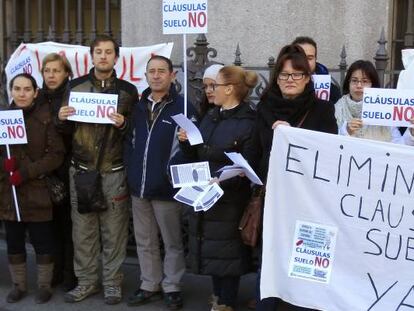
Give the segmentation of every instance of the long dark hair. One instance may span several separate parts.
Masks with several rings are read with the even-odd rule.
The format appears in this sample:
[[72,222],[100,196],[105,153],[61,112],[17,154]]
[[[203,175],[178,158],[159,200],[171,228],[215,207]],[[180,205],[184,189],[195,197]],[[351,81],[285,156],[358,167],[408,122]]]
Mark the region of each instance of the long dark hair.
[[267,87],[263,92],[261,99],[267,98],[267,95],[274,86],[278,88],[277,81],[279,73],[282,72],[284,65],[287,60],[291,60],[292,66],[295,70],[303,71],[307,77],[311,74],[311,72],[307,58],[305,53],[303,49],[300,45],[294,44],[290,44],[292,45],[287,45],[283,47],[280,51],[277,59],[276,64],[271,74],[271,78]]
[[347,72],[343,83],[343,94],[349,94],[349,89],[351,77],[353,73],[357,70],[361,70],[363,74],[369,78],[372,84],[372,86],[370,87],[378,88],[380,87],[379,78],[378,74],[372,62],[365,60],[358,60],[353,63],[352,63]]

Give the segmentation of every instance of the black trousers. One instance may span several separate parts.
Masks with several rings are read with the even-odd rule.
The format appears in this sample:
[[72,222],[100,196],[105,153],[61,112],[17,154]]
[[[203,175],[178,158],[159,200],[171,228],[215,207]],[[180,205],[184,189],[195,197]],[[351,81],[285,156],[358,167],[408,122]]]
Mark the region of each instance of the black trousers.
[[53,254],[54,245],[52,221],[42,222],[26,222],[8,221],[4,221],[6,232],[7,251],[9,255],[26,254],[25,241],[26,235],[26,231],[28,231],[31,244],[32,244],[37,255],[48,255]]
[[213,285],[213,289],[214,295],[218,296],[218,305],[225,305],[230,306],[234,308],[236,304],[239,286],[240,278],[239,276],[235,277],[222,277],[212,276]]
[[69,201],[64,204],[60,206],[54,206],[53,211],[53,218],[54,248],[55,261],[54,274],[64,274],[66,273],[73,274],[73,260],[74,252],[72,235],[71,207]]

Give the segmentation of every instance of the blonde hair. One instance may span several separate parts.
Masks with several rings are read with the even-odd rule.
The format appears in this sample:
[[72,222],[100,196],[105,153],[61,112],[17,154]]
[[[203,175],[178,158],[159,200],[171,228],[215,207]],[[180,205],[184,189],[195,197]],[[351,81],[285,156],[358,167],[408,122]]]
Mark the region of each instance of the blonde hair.
[[235,97],[241,101],[245,99],[248,95],[250,90],[257,84],[258,80],[258,75],[253,71],[245,71],[242,67],[236,66],[225,66],[219,70],[219,74],[223,77],[224,83],[233,85],[235,92]]
[[65,72],[67,72],[68,73],[70,78],[73,78],[73,73],[72,68],[69,62],[65,56],[55,53],[50,53],[45,56],[42,61],[42,67],[41,71],[42,75],[45,67],[47,63],[55,61],[60,61],[64,68]]

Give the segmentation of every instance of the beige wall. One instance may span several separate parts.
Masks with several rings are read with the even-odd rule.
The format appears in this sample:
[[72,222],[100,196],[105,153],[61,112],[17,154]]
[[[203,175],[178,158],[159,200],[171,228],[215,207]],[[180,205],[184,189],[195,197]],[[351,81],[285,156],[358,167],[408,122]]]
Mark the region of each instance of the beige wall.
[[[265,65],[269,56],[275,56],[283,45],[289,42],[299,35],[305,35],[313,37],[319,45],[319,51],[318,60],[332,68],[337,68],[342,45],[345,44],[348,56],[347,60],[349,64],[356,59],[361,58],[371,59],[375,52],[382,25],[388,31],[389,9],[389,0],[274,0],[209,0],[208,4],[209,24],[209,32],[207,36],[210,46],[218,50],[217,60],[227,63],[233,62],[236,45],[240,43],[242,62],[247,66],[261,66]],[[172,58],[175,64],[182,60],[182,35],[163,35],[161,25],[162,19],[161,6],[162,0],[123,0],[121,9],[122,19],[122,36],[123,44],[129,46],[137,46],[146,45],[169,41],[174,41],[175,45]],[[190,34],[187,40],[188,46],[192,46],[195,36]]]

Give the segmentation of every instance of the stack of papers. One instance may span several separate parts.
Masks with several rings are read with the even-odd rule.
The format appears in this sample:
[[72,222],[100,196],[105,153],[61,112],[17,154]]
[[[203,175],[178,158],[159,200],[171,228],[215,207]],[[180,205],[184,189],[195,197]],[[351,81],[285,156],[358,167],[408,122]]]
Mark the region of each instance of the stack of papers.
[[233,165],[225,166],[217,171],[222,173],[219,178],[219,182],[239,175],[243,173],[253,183],[259,185],[263,185],[260,179],[248,163],[240,153],[233,152],[229,153],[225,152],[226,156],[235,164]]
[[174,188],[181,188],[174,197],[174,199],[185,204],[193,206],[195,212],[206,211],[212,207],[224,193],[220,186],[216,183],[209,184],[211,179],[209,164],[208,162],[194,162],[196,163],[191,163],[179,165],[172,165],[170,169]]

